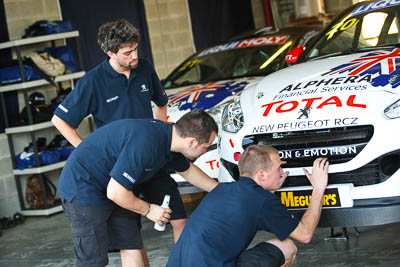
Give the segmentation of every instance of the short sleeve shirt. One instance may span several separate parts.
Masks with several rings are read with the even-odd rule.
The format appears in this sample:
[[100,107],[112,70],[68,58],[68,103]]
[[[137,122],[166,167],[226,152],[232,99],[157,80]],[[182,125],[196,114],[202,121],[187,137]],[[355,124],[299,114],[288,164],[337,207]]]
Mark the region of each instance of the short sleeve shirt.
[[160,121],[149,119],[125,119],[112,122],[98,129],[82,141],[70,156],[62,171],[57,187],[61,196],[69,202],[76,197],[81,205],[95,206],[110,203],[105,194],[111,177],[127,189],[132,190],[134,186],[148,180],[162,167],[171,169],[179,172],[186,171],[189,167],[189,162],[182,154],[170,152],[172,131],[172,125]]
[[237,256],[249,246],[257,231],[264,230],[273,233],[282,241],[298,226],[298,220],[288,212],[281,203],[279,198],[272,193],[263,189],[251,179],[243,176],[238,182],[220,184],[206,196],[190,217],[177,243],[170,254],[167,267],[180,266],[235,266]]
[[75,87],[57,108],[54,113],[74,128],[77,128],[80,123],[87,115],[92,114],[97,128],[115,120],[127,118],[153,118],[151,100],[158,106],[164,106],[168,103],[168,98],[152,65],[144,59],[140,59],[137,68],[131,70],[129,79],[124,75],[117,72],[110,66],[108,58],[80,79]]

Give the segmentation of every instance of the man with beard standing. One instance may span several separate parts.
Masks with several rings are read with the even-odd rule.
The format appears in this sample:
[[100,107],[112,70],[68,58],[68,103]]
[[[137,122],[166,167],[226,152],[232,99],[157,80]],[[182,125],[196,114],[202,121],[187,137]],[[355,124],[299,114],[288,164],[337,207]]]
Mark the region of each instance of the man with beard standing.
[[[56,109],[52,121],[55,126],[66,139],[76,148],[82,141],[76,129],[84,118],[91,114],[94,119],[97,129],[116,120],[131,118],[154,118],[165,122],[166,118],[168,98],[152,65],[148,61],[138,58],[138,44],[140,37],[139,30],[126,20],[122,19],[104,24],[99,28],[98,37],[98,43],[103,51],[107,54],[108,58],[91,70],[79,80],[74,89]],[[186,222],[186,214],[176,183],[164,170],[160,170],[152,179],[141,185],[136,194],[141,193],[148,202],[161,205],[164,195],[168,193],[171,197],[170,206],[172,211],[171,222],[175,242],[179,236]],[[143,252],[146,261],[147,257],[142,247],[133,248],[139,258]],[[155,102],[154,115],[151,101]],[[121,208],[121,212],[131,212]],[[117,250],[121,248],[110,248],[110,250]],[[140,215],[138,215],[138,222],[140,225]]]

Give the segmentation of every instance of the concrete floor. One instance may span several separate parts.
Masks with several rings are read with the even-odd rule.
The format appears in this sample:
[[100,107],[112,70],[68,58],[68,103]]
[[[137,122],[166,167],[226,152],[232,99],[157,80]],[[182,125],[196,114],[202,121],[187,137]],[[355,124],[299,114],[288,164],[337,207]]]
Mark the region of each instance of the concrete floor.
[[[325,228],[317,229],[315,236],[310,244],[298,244],[299,250],[296,262],[293,266],[329,266],[333,267],[346,266],[372,266],[377,267],[400,266],[400,223],[382,226],[366,227],[359,227],[360,235],[356,236],[353,228],[349,229],[349,240],[345,242],[328,242],[323,239],[330,235],[330,229]],[[73,249],[69,225],[63,213],[59,213],[48,217],[28,217],[24,223],[9,229],[3,230],[0,239],[0,267],[29,267],[33,266],[48,267],[61,267],[74,266]],[[165,265],[172,246],[172,233],[169,225],[165,232],[158,232],[153,229],[153,223],[147,220],[143,220],[143,235],[151,266],[156,267]],[[109,266],[120,266],[119,254],[109,254],[110,262]],[[252,244],[271,238],[271,234],[259,232]]]

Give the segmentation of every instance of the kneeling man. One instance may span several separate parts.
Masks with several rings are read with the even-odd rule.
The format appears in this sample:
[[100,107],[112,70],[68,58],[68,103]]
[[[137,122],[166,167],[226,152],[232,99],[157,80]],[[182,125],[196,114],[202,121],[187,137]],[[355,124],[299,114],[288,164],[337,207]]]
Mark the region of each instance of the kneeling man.
[[[311,183],[313,190],[310,205],[300,221],[288,212],[274,192],[280,188],[288,176],[288,172],[283,172],[281,165],[287,163],[280,160],[277,150],[269,146],[252,145],[245,150],[239,161],[239,171],[241,176],[238,182],[219,184],[206,196],[190,217],[177,243],[174,247],[169,258],[167,267],[206,266],[288,266],[293,263],[296,255],[297,249],[291,238],[303,243],[309,243],[319,222],[324,192],[327,185],[329,164],[326,158],[319,158],[314,161],[312,175],[304,168],[305,174]],[[256,234],[260,229],[273,233],[277,238],[260,243],[251,249],[247,249]]]

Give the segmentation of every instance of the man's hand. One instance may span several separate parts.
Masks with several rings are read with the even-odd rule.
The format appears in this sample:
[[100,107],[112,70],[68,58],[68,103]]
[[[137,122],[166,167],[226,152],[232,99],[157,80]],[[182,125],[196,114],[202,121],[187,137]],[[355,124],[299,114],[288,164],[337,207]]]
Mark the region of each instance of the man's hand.
[[298,241],[303,243],[307,243],[311,241],[313,235],[318,224],[321,212],[324,194],[327,185],[328,177],[328,171],[329,163],[327,158],[317,158],[313,164],[313,169],[311,174],[304,168],[304,172],[307,177],[312,185],[313,190],[309,206],[303,216],[298,225],[295,229],[290,235],[290,237]]
[[155,204],[150,204],[150,210],[146,217],[150,220],[157,223],[162,226],[163,225],[166,223],[168,223],[171,216],[172,210],[168,208],[162,208],[162,207]]
[[329,163],[327,159],[328,158],[318,158],[314,161],[313,165],[312,174],[309,173],[305,168],[303,169],[305,174],[310,182],[314,190],[315,189],[325,190],[328,180],[328,171]]

